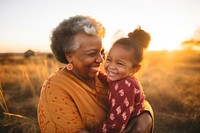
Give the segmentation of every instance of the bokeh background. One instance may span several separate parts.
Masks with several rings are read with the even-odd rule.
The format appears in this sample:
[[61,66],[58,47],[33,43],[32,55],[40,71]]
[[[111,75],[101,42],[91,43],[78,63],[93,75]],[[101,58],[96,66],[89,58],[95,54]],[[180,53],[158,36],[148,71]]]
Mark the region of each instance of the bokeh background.
[[85,1],[77,0],[72,1],[68,0],[0,0],[0,95],[0,133],[40,133],[37,121],[37,105],[41,87],[44,80],[48,75],[59,67],[65,65],[57,62],[51,53],[49,39],[52,29],[56,27],[62,20],[75,15],[85,15],[92,16],[103,24],[106,29],[106,36],[103,41],[104,47],[108,51],[113,41],[125,35],[134,29],[139,25],[151,34],[152,39],[149,48],[147,49],[141,70],[136,75],[140,80],[146,95],[146,98],[151,104],[155,114],[155,133],[200,133],[200,52],[200,0],[167,0],[163,1],[153,0],[149,1],[145,0],[135,1],[137,0],[128,0],[124,1],[120,0],[105,0],[97,1],[89,0]]

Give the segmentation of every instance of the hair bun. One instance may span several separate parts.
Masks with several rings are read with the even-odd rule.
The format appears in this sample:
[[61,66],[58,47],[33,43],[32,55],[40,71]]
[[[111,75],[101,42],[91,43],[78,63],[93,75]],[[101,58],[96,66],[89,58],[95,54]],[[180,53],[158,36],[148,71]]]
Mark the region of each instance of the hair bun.
[[128,36],[130,39],[134,39],[138,40],[144,49],[147,49],[149,45],[151,39],[150,34],[143,30],[142,30],[140,26],[137,27],[139,28],[137,28],[132,32],[129,33]]

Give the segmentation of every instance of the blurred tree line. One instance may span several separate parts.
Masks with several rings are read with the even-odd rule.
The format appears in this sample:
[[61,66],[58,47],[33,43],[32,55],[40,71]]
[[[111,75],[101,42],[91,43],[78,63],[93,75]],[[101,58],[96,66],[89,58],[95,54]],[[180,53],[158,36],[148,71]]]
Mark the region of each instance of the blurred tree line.
[[189,40],[186,40],[181,43],[181,47],[184,49],[189,50],[200,50],[200,26],[194,33]]

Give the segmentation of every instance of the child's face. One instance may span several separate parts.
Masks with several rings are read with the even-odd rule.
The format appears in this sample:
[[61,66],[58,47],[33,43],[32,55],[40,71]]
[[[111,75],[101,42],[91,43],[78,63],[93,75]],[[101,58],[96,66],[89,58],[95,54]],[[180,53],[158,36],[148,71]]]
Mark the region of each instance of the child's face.
[[132,58],[133,54],[128,50],[119,45],[114,45],[109,52],[104,66],[109,80],[114,81],[122,79],[128,76],[132,73],[133,69],[133,60]]

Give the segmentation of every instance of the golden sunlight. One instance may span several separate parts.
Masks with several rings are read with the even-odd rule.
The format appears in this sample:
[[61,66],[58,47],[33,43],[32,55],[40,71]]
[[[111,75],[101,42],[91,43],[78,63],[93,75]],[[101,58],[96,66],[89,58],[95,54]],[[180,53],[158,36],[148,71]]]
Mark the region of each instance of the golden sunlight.
[[164,50],[170,51],[174,50],[178,50],[180,47],[181,42],[182,40],[178,38],[170,38],[169,40],[165,40],[167,39],[161,36],[158,36],[154,38],[153,37],[150,44],[148,50],[153,50],[157,51]]
[[[153,28],[153,31],[148,32],[151,34],[151,41],[148,50],[153,51],[159,51],[164,50],[171,51],[180,49],[180,46],[183,41],[187,39],[184,34],[180,32],[181,33],[176,33],[172,34],[170,30],[165,30],[162,34],[159,30],[159,28]],[[114,34],[111,33],[107,33],[107,36],[103,39],[103,43],[106,51],[108,51],[110,48],[113,42],[119,38],[125,36],[125,33],[121,33],[120,35],[116,34],[118,32],[117,30]],[[188,34],[189,36],[189,31]],[[176,34],[178,35],[175,35]]]

